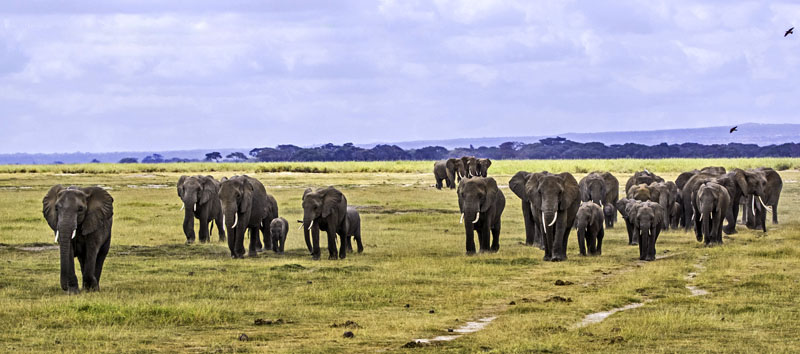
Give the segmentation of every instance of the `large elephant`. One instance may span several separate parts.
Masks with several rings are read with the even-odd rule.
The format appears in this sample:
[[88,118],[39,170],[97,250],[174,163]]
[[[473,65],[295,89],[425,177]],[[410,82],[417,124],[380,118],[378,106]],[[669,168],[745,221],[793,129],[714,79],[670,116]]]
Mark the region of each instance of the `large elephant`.
[[449,188],[452,189],[456,188],[457,182],[466,177],[467,172],[461,159],[453,158],[435,162],[434,167],[434,173],[437,189],[442,189],[442,181],[445,181],[445,185]]
[[474,177],[479,176],[477,160],[474,156],[464,156],[460,158],[466,170],[466,178],[470,178]]
[[567,259],[566,252],[567,243],[580,203],[580,193],[578,183],[570,173],[548,174],[539,180],[537,193],[533,196],[535,205],[540,209],[545,231],[544,236],[545,253],[544,261],[562,261]]
[[743,199],[747,196],[751,196],[756,190],[763,189],[766,181],[761,179],[760,174],[736,168],[725,174],[717,177],[714,182],[719,184],[726,188],[730,197],[730,201],[728,209],[725,216],[727,223],[723,228],[723,232],[727,234],[733,234],[737,233],[736,228],[736,224],[739,212],[739,200]]
[[603,210],[599,205],[589,201],[583,201],[577,212],[575,222],[577,229],[579,247],[581,255],[586,256],[588,251],[589,255],[601,255],[602,251],[602,241],[604,237],[604,217]]
[[616,177],[612,174],[608,172],[592,172],[580,180],[579,185],[581,193],[581,201],[591,201],[599,205],[603,208],[605,223],[606,227],[613,228],[617,216],[616,206],[619,196],[619,183]]
[[357,253],[363,253],[363,246],[361,234],[361,219],[359,214],[356,208],[349,206],[347,208],[347,217],[348,229],[346,238],[347,242],[347,252],[353,252],[352,241],[351,237],[356,240],[357,246]]
[[486,158],[479,158],[477,159],[476,160],[476,171],[478,174],[478,176],[485,177],[489,176],[488,175],[488,170],[492,163],[490,159]]
[[708,172],[700,172],[696,174],[689,179],[681,190],[680,195],[681,202],[683,203],[683,222],[684,228],[687,233],[694,224],[693,216],[697,213],[695,205],[694,207],[695,195],[699,186],[707,182],[715,180],[722,175],[718,173],[710,168],[703,168]]
[[213,230],[214,221],[216,223],[220,242],[224,242],[226,239],[225,229],[222,223],[222,210],[218,194],[219,190],[219,182],[215,180],[212,176],[186,176],[184,175],[179,178],[177,185],[177,192],[182,201],[183,205],[181,209],[185,209],[183,225],[183,230],[186,237],[186,243],[190,244],[195,241],[194,222],[194,218],[198,219],[200,224],[199,231],[199,240],[202,244],[210,240],[209,222]]
[[675,185],[671,182],[653,182],[648,187],[651,192],[651,196],[650,200],[659,204],[663,213],[662,218],[664,221],[665,229],[667,229],[669,225],[670,215],[674,201],[673,191],[670,186],[670,184]]
[[[244,258],[244,235],[246,230],[250,230],[250,240],[248,252],[248,257],[257,257],[257,251],[265,249],[272,249],[272,245],[269,227],[272,220],[278,216],[278,208],[277,203],[273,197],[267,194],[266,190],[261,182],[254,178],[245,175],[223,180],[220,185],[219,196],[222,208],[223,220],[228,237],[228,244],[232,258]],[[264,237],[264,246],[261,245],[259,231]]]
[[714,182],[706,182],[698,187],[694,203],[698,211],[699,218],[695,223],[695,232],[698,241],[704,241],[705,245],[714,244],[722,244],[722,228],[723,222],[729,210],[730,198],[728,191],[724,186]]
[[629,178],[627,182],[626,181],[625,191],[627,191],[634,185],[643,184],[648,185],[654,182],[664,182],[664,179],[645,169],[646,170],[635,172],[633,176]]
[[681,173],[676,179],[674,183],[675,183],[679,190],[684,188],[685,185],[691,177],[701,172],[695,168],[694,170]]
[[[340,191],[333,187],[315,189],[307,188],[304,192],[302,199],[302,206],[304,211],[303,224],[305,242],[314,260],[319,260],[321,252],[319,242],[319,234],[320,230],[327,232],[329,259],[333,260],[346,258],[348,222],[347,215],[347,199]],[[337,257],[336,240],[337,233],[340,238],[340,248]]]
[[534,203],[535,199],[534,197],[538,192],[538,185],[540,178],[548,174],[547,171],[537,173],[533,173],[524,171],[519,171],[509,180],[509,188],[521,199],[522,203],[521,208],[524,221],[526,236],[525,244],[529,246],[534,245],[544,250],[543,236],[544,230],[540,215],[541,209]]
[[639,204],[635,209],[635,213],[632,213],[633,229],[634,237],[638,239],[640,255],[639,260],[651,261],[655,260],[656,249],[655,244],[660,233],[666,224],[662,217],[665,213],[661,210],[661,204],[649,201],[644,202],[633,202]]
[[501,227],[501,216],[505,206],[505,199],[504,195],[493,178],[476,177],[462,181],[457,188],[459,208],[461,212],[466,234],[466,251],[468,255],[475,254],[476,250],[474,240],[474,232],[478,233],[480,252],[497,252],[499,248],[499,239]]
[[764,167],[748,170],[748,172],[761,174],[765,178],[764,190],[764,194],[760,196],[751,197],[745,208],[746,222],[747,227],[753,229],[761,229],[766,233],[766,213],[771,211],[773,224],[778,224],[777,209],[783,184],[780,175],[772,168]]
[[83,284],[83,289],[89,291],[99,290],[99,282],[102,272],[104,261],[108,253],[110,245],[113,214],[113,199],[108,192],[99,187],[87,187],[83,188],[73,187],[64,188],[60,185],[54,185],[48,192],[42,200],[43,208],[43,215],[51,229],[55,232],[55,242],[59,243],[60,253],[60,283],[63,290],[71,294],[76,294],[80,292],[77,278],[75,274],[74,258],[78,258],[81,268]]

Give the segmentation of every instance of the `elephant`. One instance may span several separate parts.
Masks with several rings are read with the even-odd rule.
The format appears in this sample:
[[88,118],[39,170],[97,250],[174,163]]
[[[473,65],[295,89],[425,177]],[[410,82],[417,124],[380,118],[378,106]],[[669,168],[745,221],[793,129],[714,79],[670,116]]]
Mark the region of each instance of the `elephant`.
[[200,224],[199,231],[199,242],[204,243],[210,241],[209,222],[213,230],[214,221],[216,223],[220,242],[226,241],[226,235],[224,227],[222,223],[222,210],[218,194],[219,190],[219,182],[215,180],[212,176],[186,176],[184,175],[179,178],[177,185],[178,196],[181,198],[183,205],[180,209],[185,210],[183,225],[184,233],[186,237],[186,245],[195,242],[194,219],[198,219]]
[[[327,232],[329,260],[346,259],[348,222],[347,213],[347,199],[340,191],[333,187],[327,187],[314,190],[308,188],[303,192],[302,205],[304,211],[303,224],[305,241],[313,260],[320,260],[319,234],[320,230]],[[336,240],[337,233],[340,237],[340,248],[337,257]]]
[[718,166],[706,166],[708,167],[703,167],[700,171],[700,173],[706,173],[719,175],[723,175],[727,173],[726,169],[724,167]]
[[542,177],[539,182],[537,192],[534,196],[534,203],[541,212],[544,229],[545,261],[562,261],[567,259],[566,252],[568,238],[578,209],[580,205],[580,192],[578,184],[572,174],[566,172],[558,174],[548,174]]
[[476,160],[476,171],[478,174],[478,176],[485,177],[489,176],[488,175],[488,170],[492,163],[490,159],[486,158],[479,158],[477,159]]
[[445,181],[445,185],[449,188],[451,188],[451,180],[449,177],[446,165],[448,161],[444,160],[445,161],[437,161],[434,163],[434,167],[433,171],[435,179],[435,186],[437,189],[441,189],[443,185],[441,181]]
[[466,170],[466,178],[470,178],[480,176],[478,169],[478,165],[477,160],[474,156],[464,156],[460,158]]
[[545,171],[534,173],[523,171],[519,171],[513,176],[509,182],[509,187],[522,201],[522,210],[526,234],[526,239],[525,244],[529,246],[535,245],[541,249],[544,249],[543,237],[544,229],[541,219],[540,208],[534,204],[534,197],[537,193],[539,180],[550,172]]
[[731,201],[728,191],[725,187],[715,182],[709,181],[699,186],[694,201],[699,217],[695,224],[695,231],[698,242],[704,241],[705,245],[716,244],[722,244],[722,226]]
[[[258,250],[273,249],[268,227],[271,221],[278,216],[278,208],[277,203],[273,197],[267,193],[262,183],[256,179],[248,176],[242,175],[223,180],[220,185],[219,196],[222,208],[223,219],[222,223],[225,227],[228,237],[228,244],[232,258],[244,258],[244,235],[246,230],[250,230],[250,240],[248,252],[248,257],[258,257]],[[259,232],[264,236],[264,248],[261,244]]]
[[577,228],[578,242],[581,255],[586,256],[587,247],[590,255],[601,255],[602,251],[602,242],[604,235],[604,221],[605,217],[602,208],[593,202],[585,201],[581,203],[576,215],[575,222]]
[[434,167],[434,174],[436,182],[436,189],[442,189],[442,181],[445,181],[446,186],[451,189],[455,189],[457,180],[459,181],[466,176],[466,169],[461,159],[451,158],[449,159],[435,162]]
[[685,185],[691,177],[701,172],[695,168],[694,170],[681,173],[676,179],[675,182],[674,182],[679,190],[683,189]]
[[733,234],[737,233],[736,228],[736,223],[739,212],[739,200],[746,199],[746,196],[752,195],[754,191],[759,189],[763,190],[766,181],[760,178],[760,174],[752,171],[747,171],[737,168],[727,173],[717,177],[714,181],[727,189],[730,199],[729,206],[725,216],[727,223],[723,228],[723,232],[727,234]]
[[506,202],[504,195],[493,178],[489,177],[475,177],[470,179],[462,180],[457,189],[459,208],[462,215],[461,221],[464,225],[466,236],[466,255],[476,254],[474,239],[475,230],[478,234],[480,252],[497,252],[499,248],[499,240],[501,228],[501,218]]
[[360,216],[358,212],[355,207],[347,206],[347,217],[348,229],[346,239],[348,252],[353,252],[352,242],[351,237],[353,237],[357,244],[357,253],[363,253],[363,247],[361,235],[361,221]]
[[630,187],[627,191],[627,198],[632,200],[645,201],[651,200],[652,196],[651,195],[651,190],[648,185],[644,184],[637,184]]
[[651,192],[651,196],[650,201],[658,203],[662,206],[663,215],[662,216],[665,225],[664,229],[668,229],[670,218],[670,213],[674,201],[673,197],[674,197],[672,189],[670,188],[670,184],[675,185],[671,182],[653,182],[648,187]]
[[632,220],[634,237],[639,240],[639,260],[654,261],[656,252],[655,244],[660,233],[666,224],[662,217],[664,213],[660,204],[650,201],[644,202],[633,202],[639,204],[635,209],[635,215],[632,215]]
[[626,184],[625,191],[627,191],[634,185],[643,184],[648,185],[654,182],[664,182],[664,179],[645,169],[646,170],[635,172],[633,176],[629,178]]
[[671,228],[677,230],[680,226],[680,219],[683,214],[682,207],[680,202],[676,200],[670,209],[670,221],[669,223]]
[[680,191],[680,199],[683,205],[683,224],[684,228],[687,233],[694,223],[693,215],[697,213],[695,205],[694,207],[695,194],[700,185],[710,181],[713,181],[722,175],[714,172],[712,168],[705,168],[706,170],[712,172],[700,172],[691,177]]
[[60,282],[62,290],[70,294],[78,294],[80,291],[77,278],[75,274],[74,258],[78,258],[81,267],[83,286],[84,291],[98,291],[104,262],[110,248],[113,216],[113,199],[109,193],[100,187],[71,187],[65,188],[61,185],[53,185],[42,200],[43,210],[43,215],[51,229],[55,232],[55,242],[59,243],[60,255]]
[[592,172],[580,180],[579,185],[581,193],[581,201],[592,201],[602,207],[604,214],[604,218],[606,227],[612,228],[616,220],[616,206],[619,196],[619,183],[616,177],[612,174],[608,172]]
[[626,229],[629,241],[628,240],[628,245],[638,245],[638,239],[634,237],[633,229],[633,222],[635,218],[636,212],[640,203],[636,200],[626,198],[622,198],[618,200],[616,205],[617,209],[622,215],[626,225]]
[[269,227],[272,246],[272,250],[276,253],[283,254],[285,247],[285,242],[287,237],[289,225],[287,220],[283,217],[273,218]]
[[747,203],[745,212],[748,217],[746,224],[748,228],[755,229],[761,228],[766,233],[766,212],[772,212],[772,224],[778,224],[777,208],[783,184],[780,175],[774,169],[763,167],[747,171],[749,172],[762,174],[765,179],[764,190],[764,195],[750,198],[750,203]]

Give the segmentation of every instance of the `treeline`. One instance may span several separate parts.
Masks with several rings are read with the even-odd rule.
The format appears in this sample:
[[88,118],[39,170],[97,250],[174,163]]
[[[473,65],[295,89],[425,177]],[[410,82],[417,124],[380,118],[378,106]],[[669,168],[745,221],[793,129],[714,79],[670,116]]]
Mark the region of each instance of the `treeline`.
[[[241,152],[234,152],[223,157],[219,152],[209,152],[203,161],[248,162],[283,162],[338,161],[386,161],[409,160],[437,160],[451,157],[474,156],[495,159],[602,159],[632,158],[647,159],[672,158],[744,158],[767,157],[800,157],[800,143],[787,143],[779,145],[759,146],[755,144],[744,144],[736,143],[705,145],[696,143],[645,145],[632,143],[608,145],[599,142],[581,143],[568,140],[560,137],[543,139],[536,143],[528,144],[517,142],[506,142],[494,147],[472,147],[449,150],[440,146],[430,146],[422,148],[405,150],[395,145],[380,145],[367,149],[348,143],[342,145],[326,144],[318,147],[304,148],[293,145],[279,145],[274,148],[266,147],[249,150],[249,156]],[[155,154],[142,159],[141,163],[193,162],[198,160],[167,158]],[[134,163],[139,162],[134,158],[123,158],[119,163]]]

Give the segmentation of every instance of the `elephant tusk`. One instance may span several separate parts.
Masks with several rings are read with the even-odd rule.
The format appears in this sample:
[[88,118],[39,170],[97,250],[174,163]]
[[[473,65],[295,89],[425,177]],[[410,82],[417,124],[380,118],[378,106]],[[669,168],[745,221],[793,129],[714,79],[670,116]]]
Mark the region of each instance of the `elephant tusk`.
[[55,234],[55,238],[54,242],[57,243],[58,243],[58,241],[59,231],[57,230]]
[[313,227],[314,220],[312,220],[309,225],[308,230],[311,231],[312,229],[312,225]]
[[772,211],[769,206],[766,205],[763,201],[760,196],[758,198],[760,203],[764,206],[765,209],[771,213],[772,213]]
[[71,234],[71,239],[74,239],[75,238],[77,229],[74,229],[72,235]]
[[752,199],[752,204],[751,209],[753,216],[757,215],[755,213],[755,195],[751,197]]
[[238,213],[235,213],[235,218],[232,228],[235,228],[238,223]]
[[480,212],[478,211],[476,215],[476,219],[471,223],[474,224],[478,222],[480,217]]
[[553,225],[556,221],[557,219],[558,211],[556,210],[554,217],[551,223],[547,225],[549,226],[548,227]]
[[194,203],[193,207],[193,211],[196,211],[196,203]]
[[701,212],[698,222],[702,222],[703,216],[703,215]]
[[185,204],[182,204],[180,210],[181,211],[183,211],[185,208]]
[[302,224],[298,227],[297,231],[298,230],[302,229],[303,225]]
[[601,199],[600,204],[601,208],[604,208],[604,205]]
[[460,224],[463,224],[464,217],[464,213],[461,213]]
[[225,216],[223,211],[223,227],[227,227]]

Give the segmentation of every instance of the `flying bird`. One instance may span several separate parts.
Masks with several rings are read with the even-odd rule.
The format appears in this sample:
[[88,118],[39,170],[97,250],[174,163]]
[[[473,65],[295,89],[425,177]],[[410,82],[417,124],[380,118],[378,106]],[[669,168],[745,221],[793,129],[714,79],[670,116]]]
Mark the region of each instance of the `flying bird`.
[[734,131],[738,131],[738,126],[733,126],[735,127],[731,128],[729,133],[733,133]]
[[785,37],[789,35],[789,34],[793,34],[793,31],[794,27],[793,27],[789,29],[785,32],[784,38]]

